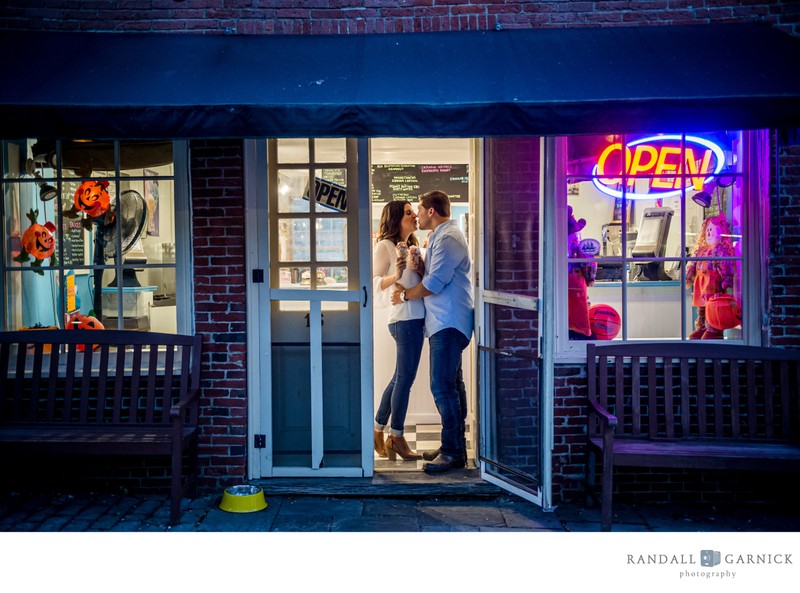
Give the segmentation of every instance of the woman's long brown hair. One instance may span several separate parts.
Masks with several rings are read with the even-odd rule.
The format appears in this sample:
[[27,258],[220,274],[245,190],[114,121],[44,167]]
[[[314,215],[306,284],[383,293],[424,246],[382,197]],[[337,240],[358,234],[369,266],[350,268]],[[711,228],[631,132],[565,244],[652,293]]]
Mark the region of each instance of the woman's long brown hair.
[[[382,212],[379,227],[378,240],[390,239],[395,245],[404,239],[401,234],[401,224],[402,220],[405,215],[405,206],[412,204],[407,201],[394,201],[386,204]],[[412,233],[407,240],[407,245],[419,245],[416,236]]]

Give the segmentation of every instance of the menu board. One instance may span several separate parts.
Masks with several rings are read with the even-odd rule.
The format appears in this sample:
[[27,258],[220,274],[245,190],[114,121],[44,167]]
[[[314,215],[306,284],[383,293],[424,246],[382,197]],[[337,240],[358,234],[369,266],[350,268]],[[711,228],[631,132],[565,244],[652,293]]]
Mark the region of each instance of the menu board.
[[427,164],[423,165],[372,165],[372,202],[387,202],[401,200],[416,203],[420,194],[435,190],[440,190],[446,193],[450,198],[451,202],[468,202],[469,198],[468,164]]
[[64,217],[62,223],[62,234],[64,250],[64,265],[68,267],[85,265],[85,232],[81,223],[81,219],[71,219]]

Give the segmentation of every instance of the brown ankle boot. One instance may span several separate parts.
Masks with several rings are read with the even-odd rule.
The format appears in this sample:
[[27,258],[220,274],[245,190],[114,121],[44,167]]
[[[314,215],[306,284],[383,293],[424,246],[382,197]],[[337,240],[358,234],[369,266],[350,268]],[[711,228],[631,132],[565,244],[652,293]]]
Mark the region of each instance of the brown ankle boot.
[[387,457],[386,448],[384,438],[384,431],[374,428],[374,448],[376,453],[381,457]]
[[387,438],[385,443],[387,456],[390,460],[395,461],[398,454],[403,460],[417,460],[422,459],[423,456],[410,449],[409,445],[403,436],[395,436],[390,434]]

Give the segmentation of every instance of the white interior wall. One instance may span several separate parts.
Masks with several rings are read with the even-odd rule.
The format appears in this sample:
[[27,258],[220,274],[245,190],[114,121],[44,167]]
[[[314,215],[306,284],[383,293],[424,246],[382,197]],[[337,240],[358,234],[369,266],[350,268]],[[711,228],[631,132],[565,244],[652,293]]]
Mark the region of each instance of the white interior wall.
[[[371,140],[371,164],[469,164],[469,139],[416,139],[380,138]],[[373,307],[374,333],[374,405],[376,410],[382,394],[394,371],[396,353],[395,344],[388,330],[388,309]],[[416,381],[412,388],[406,420],[406,424],[419,424],[440,423],[440,418],[431,394],[429,376],[430,369],[428,344],[426,338]],[[470,349],[466,349],[463,358],[463,371],[468,393],[472,391]],[[383,204],[373,204],[372,221],[379,220]],[[471,200],[475,189],[470,187]]]

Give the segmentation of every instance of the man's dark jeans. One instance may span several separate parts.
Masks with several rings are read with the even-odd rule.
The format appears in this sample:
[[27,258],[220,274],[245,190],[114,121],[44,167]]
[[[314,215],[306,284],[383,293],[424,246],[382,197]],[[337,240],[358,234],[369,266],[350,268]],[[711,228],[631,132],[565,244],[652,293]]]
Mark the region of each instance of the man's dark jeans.
[[463,380],[462,365],[462,352],[469,344],[470,340],[459,331],[453,328],[446,328],[429,337],[430,355],[430,378],[432,394],[442,420],[441,452],[456,459],[464,459],[466,454],[465,422],[467,413],[466,387]]

